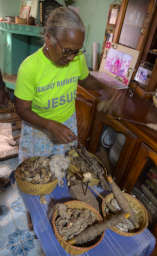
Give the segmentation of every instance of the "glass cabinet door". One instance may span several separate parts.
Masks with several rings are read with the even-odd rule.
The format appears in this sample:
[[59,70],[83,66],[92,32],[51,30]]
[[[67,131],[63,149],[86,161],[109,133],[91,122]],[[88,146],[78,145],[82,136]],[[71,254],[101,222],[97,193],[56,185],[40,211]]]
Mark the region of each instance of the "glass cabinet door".
[[[131,188],[131,193],[135,195],[144,205],[148,211],[150,219],[150,228],[153,229],[156,225],[157,227],[157,153],[153,151],[147,146],[143,144],[142,144],[140,149],[135,160],[134,166],[130,172],[130,177],[131,179],[131,175],[135,174],[135,178],[134,183],[135,183],[132,189]],[[128,181],[126,182],[129,182],[129,178]],[[133,181],[132,184],[133,186]]]
[[119,41],[120,44],[136,49],[141,35],[144,22],[146,15],[149,2],[149,0],[129,0],[122,28]]
[[88,149],[91,152],[97,155],[104,162],[105,166],[109,168],[111,172],[117,183],[121,186],[122,180],[124,175],[127,171],[131,161],[136,156],[137,144],[137,137],[132,133],[124,126],[119,122],[111,119],[105,118],[104,113],[98,111],[93,127],[92,132]]

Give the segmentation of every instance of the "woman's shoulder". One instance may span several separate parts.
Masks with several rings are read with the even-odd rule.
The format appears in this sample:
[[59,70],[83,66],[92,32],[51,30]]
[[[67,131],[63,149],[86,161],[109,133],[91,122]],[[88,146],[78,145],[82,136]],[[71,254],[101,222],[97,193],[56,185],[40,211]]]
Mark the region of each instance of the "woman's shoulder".
[[31,68],[32,70],[32,66],[35,70],[35,68],[39,68],[39,64],[41,56],[42,48],[39,49],[35,52],[24,59],[20,65],[20,68],[29,68],[27,69]]

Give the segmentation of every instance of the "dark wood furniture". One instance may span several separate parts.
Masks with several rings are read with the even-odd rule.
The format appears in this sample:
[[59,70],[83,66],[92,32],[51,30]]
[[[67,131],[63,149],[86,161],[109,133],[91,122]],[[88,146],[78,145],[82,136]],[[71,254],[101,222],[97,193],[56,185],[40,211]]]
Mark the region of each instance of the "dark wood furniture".
[[86,146],[88,145],[91,129],[93,122],[95,111],[96,106],[96,102],[97,100],[95,96],[80,86],[79,85],[77,90],[76,105],[76,114],[77,118],[78,134],[78,138],[80,143]]
[[[127,46],[135,49],[139,51],[139,57],[133,74],[131,84],[130,82],[130,87],[133,87],[138,95],[144,98],[148,95],[144,92],[150,91],[154,91],[157,87],[157,71],[156,73],[157,63],[156,59],[157,53],[153,50],[157,48],[157,38],[156,34],[157,30],[157,4],[155,0],[123,0],[121,6],[116,26],[114,33],[113,42]],[[144,64],[142,63],[146,62],[153,67],[152,74],[151,78],[148,84],[144,87],[137,83],[135,84],[133,81],[136,73],[138,69],[139,65]]]
[[126,91],[119,91],[120,96],[117,101],[114,102],[112,106],[112,114],[106,114],[102,112],[97,112],[96,115],[92,130],[92,134],[90,139],[89,148],[90,152],[96,153],[100,138],[104,125],[110,126],[118,132],[123,133],[126,137],[126,141],[117,164],[114,171],[114,175],[120,185],[130,190],[132,189],[135,184],[140,173],[131,175],[132,171],[134,174],[134,168],[137,157],[141,153],[139,153],[143,145],[147,145],[154,154],[154,156],[157,152],[157,132],[141,125],[137,125],[132,123],[125,120],[115,120],[114,117],[120,116],[120,117],[140,122],[149,123],[157,123],[157,109],[153,105],[151,101],[140,99],[136,94],[132,99]]
[[[157,167],[157,131],[155,131],[142,125],[138,125],[127,120],[137,121],[144,123],[157,123],[157,109],[153,106],[152,101],[144,100],[140,98],[136,94],[132,97],[130,97],[128,91],[123,91],[119,91],[119,96],[112,106],[110,113],[107,114],[103,112],[96,112],[91,134],[88,150],[95,154],[99,154],[100,146],[100,140],[101,134],[103,130],[104,125],[112,127],[116,132],[124,134],[126,139],[123,147],[120,153],[119,159],[116,165],[112,170],[112,174],[115,178],[116,182],[120,185],[120,187],[128,192],[132,192],[134,188],[137,184],[141,178],[144,172],[145,167],[151,162]],[[114,118],[118,116],[125,118],[122,120],[117,120]],[[104,164],[106,160],[106,153],[104,153]],[[153,225],[156,231],[157,224],[156,222]],[[103,154],[101,154],[101,158],[102,160]],[[102,153],[102,146],[101,148],[101,153]]]

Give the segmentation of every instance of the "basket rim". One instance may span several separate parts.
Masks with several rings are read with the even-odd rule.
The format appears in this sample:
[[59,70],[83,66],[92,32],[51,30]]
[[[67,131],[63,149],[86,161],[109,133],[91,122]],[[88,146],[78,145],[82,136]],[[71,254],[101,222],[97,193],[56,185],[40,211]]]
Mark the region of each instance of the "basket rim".
[[48,184],[51,185],[49,184],[53,184],[57,182],[58,182],[58,180],[55,176],[54,178],[55,179],[50,182],[37,184],[33,183],[23,180],[22,179],[18,174],[19,170],[16,170],[15,173],[15,178],[18,182],[18,180],[23,183],[26,184],[28,184],[34,186],[43,186]]
[[[141,207],[142,209],[143,207],[145,219],[145,223],[144,227],[139,230],[140,231],[134,232],[128,232],[120,231],[118,228],[114,227],[113,227],[109,229],[120,235],[127,236],[133,236],[138,234],[144,231],[145,227],[146,229],[149,223],[149,221],[148,212],[143,204],[135,197],[134,197],[128,193],[124,192],[123,192],[125,195],[132,199],[136,200],[137,202]],[[104,213],[104,209],[103,211],[104,207],[105,201],[107,197],[113,196],[113,193],[112,192],[110,193],[104,197],[103,201],[102,199],[102,204],[101,208],[103,216],[106,217]]]
[[[58,241],[58,239],[58,238],[64,242],[65,245],[69,246],[78,251],[81,250],[85,250],[95,248],[102,240],[104,236],[105,231],[101,234],[100,239],[94,244],[88,247],[81,247],[72,245],[63,239],[61,235],[59,233],[56,228],[56,225],[54,225],[57,212],[57,210],[55,210],[52,217],[51,222],[53,226],[55,234],[56,235],[56,232],[58,237],[59,238],[56,237]],[[103,221],[103,219],[99,212],[93,207],[90,205],[82,201],[78,200],[71,200],[69,201],[68,201],[63,204],[68,205],[71,203],[71,202],[75,204],[76,202],[78,205],[78,202],[82,204],[84,206],[91,209],[91,210],[95,212],[98,217]]]

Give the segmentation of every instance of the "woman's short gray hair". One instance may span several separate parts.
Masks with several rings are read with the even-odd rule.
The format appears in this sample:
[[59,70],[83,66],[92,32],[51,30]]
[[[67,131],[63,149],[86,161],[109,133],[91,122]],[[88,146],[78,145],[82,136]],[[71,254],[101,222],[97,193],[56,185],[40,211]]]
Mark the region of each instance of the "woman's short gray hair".
[[49,35],[53,38],[56,38],[58,33],[62,30],[69,30],[74,29],[79,30],[83,32],[85,32],[85,27],[80,17],[76,12],[69,8],[65,7],[60,7],[58,8],[57,8],[51,12],[47,20],[46,26],[45,27],[44,34],[51,34]]

